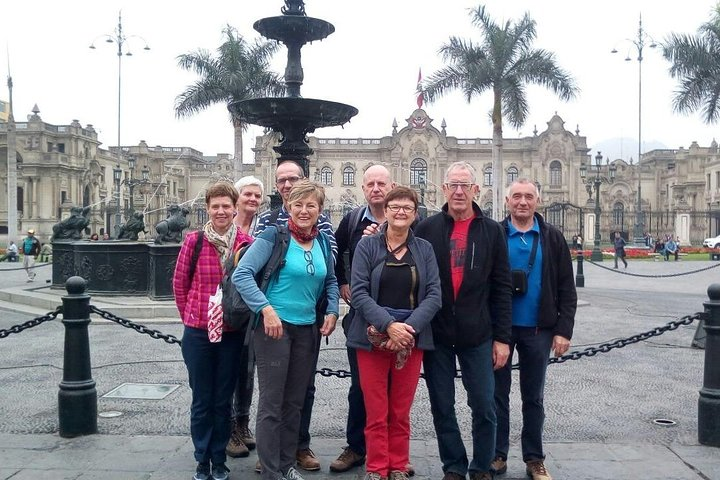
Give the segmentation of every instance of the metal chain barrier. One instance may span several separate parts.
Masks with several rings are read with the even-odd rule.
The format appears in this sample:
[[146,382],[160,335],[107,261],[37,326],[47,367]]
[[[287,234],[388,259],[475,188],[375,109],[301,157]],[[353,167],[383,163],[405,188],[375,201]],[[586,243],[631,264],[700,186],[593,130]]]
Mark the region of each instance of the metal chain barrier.
[[58,306],[55,310],[44,315],[40,317],[35,318],[24,323],[12,326],[8,329],[4,329],[0,330],[0,339],[4,338],[12,334],[19,333],[27,329],[32,328],[48,321],[54,320],[62,311],[62,307]]
[[599,268],[604,269],[610,271],[614,273],[636,277],[651,278],[668,278],[681,276],[693,274],[709,270],[715,268],[720,267],[720,263],[692,271],[669,274],[650,275],[644,274],[640,274],[629,272],[625,270],[616,269],[613,267],[607,267],[598,263],[591,261],[586,261],[585,264],[591,264]]
[[151,329],[143,325],[136,323],[107,311],[98,308],[90,304],[90,311],[97,314],[105,319],[119,324],[127,328],[135,330],[139,333],[148,335],[153,338],[163,340],[167,343],[181,345],[182,341],[173,335],[163,333],[157,330]]

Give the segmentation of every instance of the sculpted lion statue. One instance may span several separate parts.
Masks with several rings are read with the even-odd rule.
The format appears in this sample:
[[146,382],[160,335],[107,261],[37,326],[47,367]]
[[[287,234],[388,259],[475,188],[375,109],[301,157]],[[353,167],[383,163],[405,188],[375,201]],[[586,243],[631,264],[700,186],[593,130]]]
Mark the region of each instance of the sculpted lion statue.
[[168,207],[168,218],[159,222],[155,227],[158,235],[155,239],[155,244],[174,243],[182,243],[182,231],[189,227],[190,223],[187,217],[190,212],[188,208],[174,204]]
[[89,215],[91,208],[89,207],[72,206],[70,211],[71,216],[54,225],[53,226],[53,235],[51,241],[67,239],[78,240],[82,238],[83,232],[90,222]]
[[121,225],[118,235],[118,239],[137,241],[139,232],[145,232],[144,216],[142,212],[134,212],[125,224]]

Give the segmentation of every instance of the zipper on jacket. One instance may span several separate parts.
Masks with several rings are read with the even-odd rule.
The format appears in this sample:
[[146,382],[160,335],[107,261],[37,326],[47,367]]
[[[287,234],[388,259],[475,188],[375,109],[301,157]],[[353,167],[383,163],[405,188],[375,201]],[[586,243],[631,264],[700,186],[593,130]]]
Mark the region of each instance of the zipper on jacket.
[[471,270],[474,269],[474,264],[475,248],[475,244],[473,241],[472,245],[471,262],[470,268]]

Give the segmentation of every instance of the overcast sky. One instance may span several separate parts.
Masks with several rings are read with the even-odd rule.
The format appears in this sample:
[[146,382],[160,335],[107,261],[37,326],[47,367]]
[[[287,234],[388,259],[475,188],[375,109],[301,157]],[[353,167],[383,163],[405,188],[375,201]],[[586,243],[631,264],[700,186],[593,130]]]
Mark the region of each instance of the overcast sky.
[[[130,39],[125,46],[135,55],[122,58],[122,145],[135,145],[143,139],[151,146],[192,146],[207,155],[233,152],[233,133],[225,106],[219,105],[191,118],[177,119],[174,114],[174,99],[196,77],[177,68],[177,56],[200,48],[215,49],[222,41],[221,29],[228,23],[252,40],[258,35],[251,27],[256,19],[280,14],[281,0],[189,1],[159,2],[132,0],[72,0],[68,2],[37,0],[33,2],[3,2],[0,36],[0,73],[5,78],[9,62],[14,84],[15,120],[24,121],[36,103],[45,122],[62,126],[77,118],[83,125],[93,124],[105,149],[117,143],[118,64],[115,45],[103,42],[102,34],[114,34],[120,9],[125,33],[144,37],[152,49],[145,53],[142,40]],[[715,0],[623,0],[589,1],[567,0],[487,0],[488,13],[498,21],[516,19],[527,11],[537,23],[536,47],[555,52],[558,63],[575,77],[582,93],[575,101],[564,103],[545,90],[534,87],[529,90],[530,116],[519,132],[505,126],[505,138],[531,135],[535,124],[540,132],[556,111],[564,120],[567,129],[587,136],[590,149],[600,145],[614,158],[637,158],[638,104],[638,73],[637,50],[627,39],[636,39],[639,13],[647,33],[659,41],[672,32],[694,33],[709,17]],[[477,39],[479,33],[470,25],[468,9],[480,3],[466,0],[306,0],[307,14],[333,23],[337,31],[325,40],[303,48],[304,96],[353,104],[360,112],[346,127],[316,130],[317,137],[379,137],[390,134],[394,117],[402,127],[414,108],[418,67],[425,77],[444,64],[436,51],[452,35]],[[717,126],[705,126],[699,115],[681,116],[672,112],[671,99],[675,86],[659,49],[646,48],[643,64],[643,143],[651,149],[658,142],[668,148],[688,147],[693,140],[706,147],[720,132]],[[491,138],[492,132],[488,114],[492,100],[490,92],[467,103],[458,92],[425,107],[437,128],[445,118],[449,136]],[[274,69],[283,72],[286,52],[284,47],[275,59]],[[248,145],[261,130],[254,128],[244,137]],[[8,99],[7,88],[0,88],[0,99]],[[608,152],[607,139],[617,139]],[[97,50],[87,48],[95,40]],[[623,61],[628,52],[633,61]]]

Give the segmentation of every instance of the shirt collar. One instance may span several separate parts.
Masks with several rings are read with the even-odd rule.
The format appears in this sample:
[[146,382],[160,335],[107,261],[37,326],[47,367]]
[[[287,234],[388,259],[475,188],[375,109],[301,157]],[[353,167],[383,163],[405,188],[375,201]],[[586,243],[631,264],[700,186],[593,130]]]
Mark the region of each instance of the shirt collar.
[[375,218],[370,209],[369,206],[365,206],[365,211],[361,220],[366,219],[367,219],[373,223],[379,224],[380,222]]
[[[508,230],[509,236],[519,235],[527,232],[520,232],[513,224],[509,219],[508,224]],[[528,232],[536,232],[538,234],[540,233],[538,219],[534,218],[533,226],[531,228]]]

